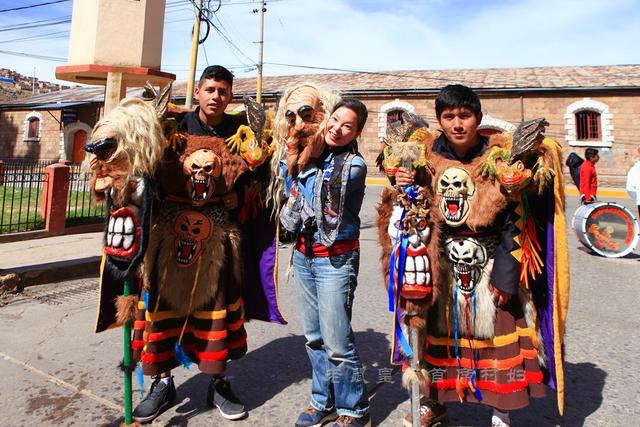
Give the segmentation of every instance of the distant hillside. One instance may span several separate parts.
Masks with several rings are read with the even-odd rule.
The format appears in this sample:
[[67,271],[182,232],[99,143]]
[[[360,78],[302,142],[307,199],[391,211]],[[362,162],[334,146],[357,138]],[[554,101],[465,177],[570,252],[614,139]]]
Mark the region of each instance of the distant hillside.
[[[33,82],[32,77],[26,76],[9,69],[4,68],[0,68],[0,77],[9,78],[13,78],[13,83],[4,82],[0,82],[0,102],[18,99],[28,97],[32,95],[32,88]],[[52,92],[70,88],[68,85],[61,85],[39,80],[36,76],[35,81],[35,93],[38,94]]]

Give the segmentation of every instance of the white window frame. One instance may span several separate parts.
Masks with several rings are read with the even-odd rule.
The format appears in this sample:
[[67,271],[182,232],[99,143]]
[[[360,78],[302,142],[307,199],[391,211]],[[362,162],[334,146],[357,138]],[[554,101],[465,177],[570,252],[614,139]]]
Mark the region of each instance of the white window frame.
[[[565,121],[565,140],[569,146],[588,147],[607,148],[611,148],[615,139],[612,133],[614,127],[612,123],[612,115],[607,104],[585,97],[581,100],[574,102],[567,107],[564,117]],[[577,140],[576,127],[576,113],[586,110],[593,111],[599,113],[601,122],[600,124],[601,134],[599,140]]]
[[[32,111],[27,114],[24,120],[23,125],[23,142],[28,143],[40,143],[42,138],[43,124],[42,114],[36,111]],[[29,136],[29,126],[32,119],[39,119],[38,133],[38,137],[34,138]]]

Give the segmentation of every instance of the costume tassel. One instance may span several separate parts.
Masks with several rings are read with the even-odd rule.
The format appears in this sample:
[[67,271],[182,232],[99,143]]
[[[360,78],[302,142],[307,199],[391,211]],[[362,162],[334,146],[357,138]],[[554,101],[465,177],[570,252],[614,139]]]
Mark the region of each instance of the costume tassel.
[[187,355],[182,344],[181,343],[177,341],[175,344],[174,349],[174,354],[176,359],[178,363],[188,369],[190,366],[192,362],[188,356]]
[[140,398],[144,397],[144,378],[142,366],[139,362],[137,368],[137,379],[140,389]]
[[142,294],[142,298],[144,305],[144,309],[147,310],[148,310],[149,306],[149,293],[147,289],[143,289]]

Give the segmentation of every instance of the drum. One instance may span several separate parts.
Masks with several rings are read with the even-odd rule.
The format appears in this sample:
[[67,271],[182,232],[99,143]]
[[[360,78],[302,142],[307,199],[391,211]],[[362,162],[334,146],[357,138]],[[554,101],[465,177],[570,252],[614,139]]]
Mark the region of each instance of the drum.
[[613,258],[623,257],[631,252],[637,246],[639,238],[638,234],[639,230],[638,222],[632,213],[622,205],[612,202],[596,202],[591,204],[581,205],[573,215],[572,226],[578,238],[583,245],[601,256]]

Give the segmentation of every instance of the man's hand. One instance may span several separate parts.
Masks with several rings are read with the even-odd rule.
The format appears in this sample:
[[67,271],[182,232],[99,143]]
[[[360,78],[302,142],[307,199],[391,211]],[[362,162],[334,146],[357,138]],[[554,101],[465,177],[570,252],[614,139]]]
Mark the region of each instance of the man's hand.
[[238,197],[236,192],[235,191],[231,191],[222,197],[225,209],[228,210],[232,210],[237,208],[238,204]]
[[507,303],[513,295],[503,291],[502,291],[491,284],[488,284],[490,293],[491,291],[492,297],[496,306],[500,307]]
[[396,184],[402,186],[409,185],[413,184],[415,174],[415,170],[409,170],[403,167],[399,167],[395,175]]

